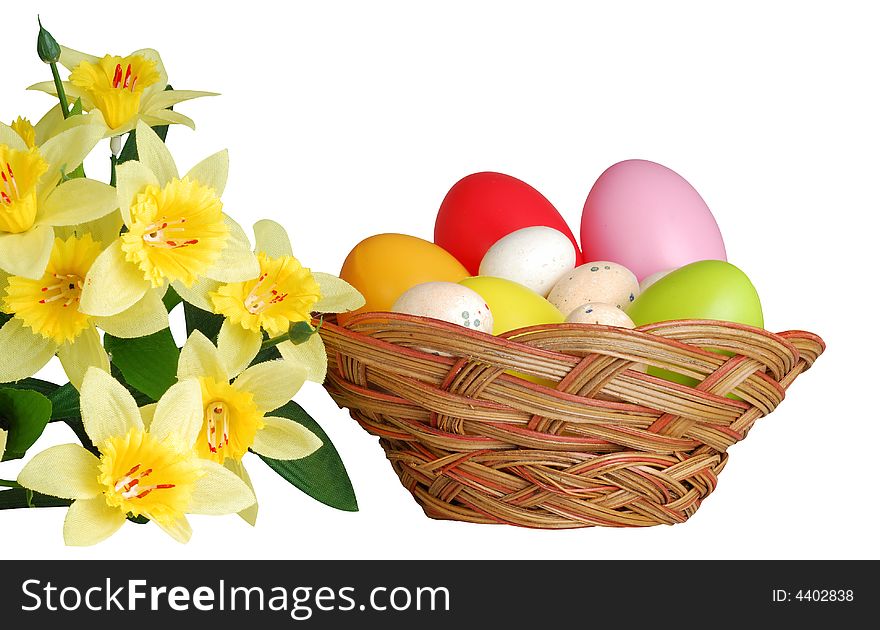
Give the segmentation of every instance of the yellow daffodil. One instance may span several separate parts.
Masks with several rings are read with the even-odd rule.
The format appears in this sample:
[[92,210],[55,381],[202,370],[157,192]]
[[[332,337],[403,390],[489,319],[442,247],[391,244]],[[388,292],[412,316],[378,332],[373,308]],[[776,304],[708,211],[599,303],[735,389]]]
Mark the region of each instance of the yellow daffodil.
[[[151,49],[138,50],[126,56],[106,55],[101,58],[61,46],[60,63],[70,71],[69,80],[62,85],[70,101],[80,98],[85,112],[99,111],[105,124],[105,136],[117,136],[134,129],[140,120],[150,126],[173,124],[183,124],[194,129],[194,123],[190,118],[170,109],[178,103],[200,97],[216,95],[210,92],[175,90],[165,90],[168,80],[167,74],[158,52]],[[35,84],[29,88],[56,95],[55,82],[48,81]]]
[[[190,287],[181,287],[178,291],[182,298],[197,307],[226,317],[217,339],[227,365],[233,371],[240,371],[252,361],[261,347],[264,329],[272,338],[284,334],[294,322],[311,322],[312,313],[338,313],[357,309],[364,304],[364,299],[352,286],[337,277],[304,268],[293,255],[288,235],[282,226],[272,220],[261,220],[254,225],[260,273],[255,278],[242,282],[226,283],[202,279]],[[326,375],[326,351],[319,335],[315,334],[299,345],[286,340],[277,345],[282,356],[295,364],[305,366],[308,380],[323,382]]]
[[117,197],[126,231],[100,254],[85,279],[81,304],[83,312],[98,316],[111,316],[130,308],[151,289],[164,288],[170,283],[177,289],[185,289],[202,277],[223,282],[240,282],[258,276],[259,264],[251,251],[248,239],[241,227],[223,212],[220,198],[225,186],[228,170],[228,157],[225,150],[204,159],[181,178],[170,152],[149,126],[142,122],[137,126],[138,161],[125,162],[117,168]]
[[18,476],[18,484],[50,496],[74,500],[64,521],[64,540],[69,545],[93,545],[109,537],[123,525],[128,514],[146,516],[179,542],[188,542],[192,531],[185,514],[228,514],[238,512],[255,503],[253,493],[240,478],[216,462],[199,458],[194,445],[202,429],[203,417],[201,389],[197,379],[184,379],[168,389],[149,414],[142,415],[130,393],[107,373],[91,367],[85,375],[81,392],[81,409],[84,428],[101,455],[96,456],[79,445],[69,444],[52,447],[34,456]]
[[117,207],[116,192],[110,185],[83,178],[61,182],[64,174],[74,170],[102,137],[101,119],[90,116],[73,116],[62,124],[58,133],[41,144],[30,146],[15,129],[0,122],[0,269],[12,274],[37,279],[42,276],[51,253],[55,237],[53,226],[75,225],[105,216]]
[[97,326],[118,337],[136,337],[151,334],[168,326],[167,313],[158,290],[149,291],[130,309],[111,317],[92,317],[78,310],[84,279],[102,247],[87,234],[81,237],[72,236],[64,240],[56,238],[46,270],[42,277],[36,280],[18,276],[5,277],[0,293],[2,310],[14,316],[0,330],[0,344],[8,358],[0,363],[0,382],[14,381],[33,375],[57,354],[70,381],[79,389],[86,370],[92,366],[109,371],[109,360],[102,346]]
[[10,126],[22,139],[29,150],[36,146],[36,131],[33,125],[27,118],[23,118],[19,116],[16,120],[11,123]]
[[[178,379],[197,378],[201,386],[204,421],[196,443],[196,449],[201,457],[223,464],[238,475],[250,486],[250,480],[242,464],[242,457],[250,450],[273,459],[290,460],[305,457],[321,447],[322,441],[303,425],[288,419],[266,414],[288,402],[298,391],[306,379],[306,368],[284,360],[274,360],[257,364],[241,371],[237,366],[228,366],[223,357],[236,355],[235,349],[217,347],[200,332],[194,331],[181,351],[177,374]],[[240,514],[253,525],[256,515],[256,503]]]

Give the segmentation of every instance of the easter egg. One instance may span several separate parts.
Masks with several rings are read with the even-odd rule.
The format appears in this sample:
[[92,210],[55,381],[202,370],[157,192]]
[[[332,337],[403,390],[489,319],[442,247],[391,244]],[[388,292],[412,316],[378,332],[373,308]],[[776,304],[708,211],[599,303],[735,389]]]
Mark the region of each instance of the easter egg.
[[493,329],[493,316],[484,299],[472,289],[457,283],[447,282],[429,282],[416,285],[403,293],[392,306],[392,312],[405,313],[446,321],[465,327],[491,334]]
[[582,323],[599,324],[620,327],[631,329],[635,327],[634,323],[622,309],[615,305],[600,303],[588,303],[580,306],[571,311],[564,321],[571,323]]
[[526,286],[541,295],[546,296],[561,277],[574,269],[577,253],[569,238],[558,230],[544,226],[533,226],[517,230],[503,237],[489,248],[480,264],[479,275],[505,278]]
[[656,272],[679,267],[698,260],[726,260],[725,248],[717,223],[703,199],[690,183],[669,168],[647,160],[627,160],[610,166],[597,180],[590,191],[584,206],[581,225],[581,244],[585,257],[617,262],[627,267],[642,279]]
[[763,317],[760,299],[747,275],[730,263],[718,260],[703,260],[686,265],[669,273],[647,288],[625,311],[637,326],[668,320],[687,319],[704,319],[730,321],[763,328]]
[[626,308],[639,294],[639,284],[634,274],[624,266],[610,261],[593,261],[580,266],[568,273],[564,274],[549,293],[548,300],[566,316],[575,308],[586,303],[601,303],[610,304],[620,308]]
[[542,324],[559,323],[564,322],[564,316],[544,298],[527,287],[506,279],[486,276],[477,276],[461,280],[460,284],[473,290],[483,298],[494,318],[493,334],[499,334],[515,329]]
[[423,283],[436,281],[457,282],[469,275],[466,269],[450,254],[438,246],[422,239],[408,235],[388,233],[369,237],[355,246],[344,261],[339,277],[355,287],[365,298],[366,304],[355,312],[339,315],[339,322],[344,323],[355,313],[371,311],[389,311],[398,297],[413,286]]
[[482,172],[469,175],[460,180],[449,190],[440,206],[435,223],[435,243],[448,251],[464,265],[472,275],[479,273],[479,265],[489,248],[501,238],[521,228],[541,225],[556,229],[568,237],[576,253],[576,265],[580,260],[580,253],[575,239],[563,218],[552,204],[538,191],[524,182],[508,175],[492,172]]
[[644,292],[647,288],[663,277],[665,277],[671,270],[664,270],[649,275],[642,279],[639,284],[640,292]]

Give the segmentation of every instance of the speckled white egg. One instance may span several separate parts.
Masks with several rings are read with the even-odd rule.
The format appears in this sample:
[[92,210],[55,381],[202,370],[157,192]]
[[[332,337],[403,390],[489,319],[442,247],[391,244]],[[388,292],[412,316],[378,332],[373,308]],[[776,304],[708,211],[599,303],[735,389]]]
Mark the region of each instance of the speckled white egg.
[[560,231],[546,226],[533,226],[517,230],[501,238],[491,246],[482,259],[479,269],[479,275],[503,278],[521,284],[546,297],[558,280],[575,267],[576,253],[570,239]]
[[644,292],[648,287],[652,285],[656,282],[670,273],[673,269],[656,272],[644,278],[640,283],[640,292]]
[[404,313],[446,321],[479,331],[491,334],[493,329],[493,317],[485,301],[477,292],[460,284],[449,282],[428,282],[413,286],[399,297],[391,308],[393,312]]
[[600,324],[632,329],[635,325],[625,312],[615,305],[602,303],[587,303],[577,307],[568,314],[565,321],[572,323],[579,323]]
[[579,306],[588,303],[612,304],[624,310],[640,293],[639,284],[635,274],[625,267],[617,263],[604,261],[586,263],[563,275],[550,292],[547,299],[552,303],[566,316]]

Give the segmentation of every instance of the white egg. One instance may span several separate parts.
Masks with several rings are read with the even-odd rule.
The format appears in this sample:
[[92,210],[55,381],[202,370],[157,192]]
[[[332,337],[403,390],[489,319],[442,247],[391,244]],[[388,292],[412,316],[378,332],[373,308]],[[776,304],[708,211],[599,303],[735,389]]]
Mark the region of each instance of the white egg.
[[566,316],[579,306],[588,303],[597,303],[612,304],[624,310],[640,293],[639,284],[635,274],[625,267],[617,263],[605,261],[596,261],[583,264],[561,278],[550,292],[547,299],[557,307]]
[[588,303],[577,307],[568,314],[565,321],[572,323],[579,323],[600,324],[632,329],[635,325],[625,312],[615,305],[602,303]]
[[428,282],[413,286],[399,297],[391,308],[393,312],[404,313],[441,320],[491,334],[493,329],[493,317],[484,299],[470,288],[451,282]]
[[640,283],[640,292],[644,292],[647,288],[656,282],[670,273],[674,269],[664,270],[665,271],[656,272],[650,275],[645,277]]
[[533,226],[517,230],[501,238],[491,246],[482,259],[479,269],[479,275],[503,278],[523,285],[545,297],[562,276],[574,269],[576,258],[575,248],[567,236],[555,229],[544,226]]

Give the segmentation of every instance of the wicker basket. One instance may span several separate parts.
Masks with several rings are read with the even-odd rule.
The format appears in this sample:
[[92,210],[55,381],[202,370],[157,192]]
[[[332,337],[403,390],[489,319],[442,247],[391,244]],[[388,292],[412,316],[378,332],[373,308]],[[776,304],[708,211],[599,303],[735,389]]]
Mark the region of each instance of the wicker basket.
[[[342,326],[326,321],[321,330],[330,363],[325,388],[368,431],[378,437],[398,477],[431,518],[553,529],[595,526],[644,526],[681,523],[691,516],[715,487],[730,446],[743,439],[757,419],[771,412],[783,399],[787,388],[824,350],[824,342],[814,334],[797,330],[776,334],[747,326],[717,321],[668,321],[631,330],[597,325],[565,324],[531,327],[495,337],[436,320],[383,312],[355,315]],[[693,388],[645,374],[644,363],[699,379]],[[510,370],[538,377],[546,386],[510,374]]]

